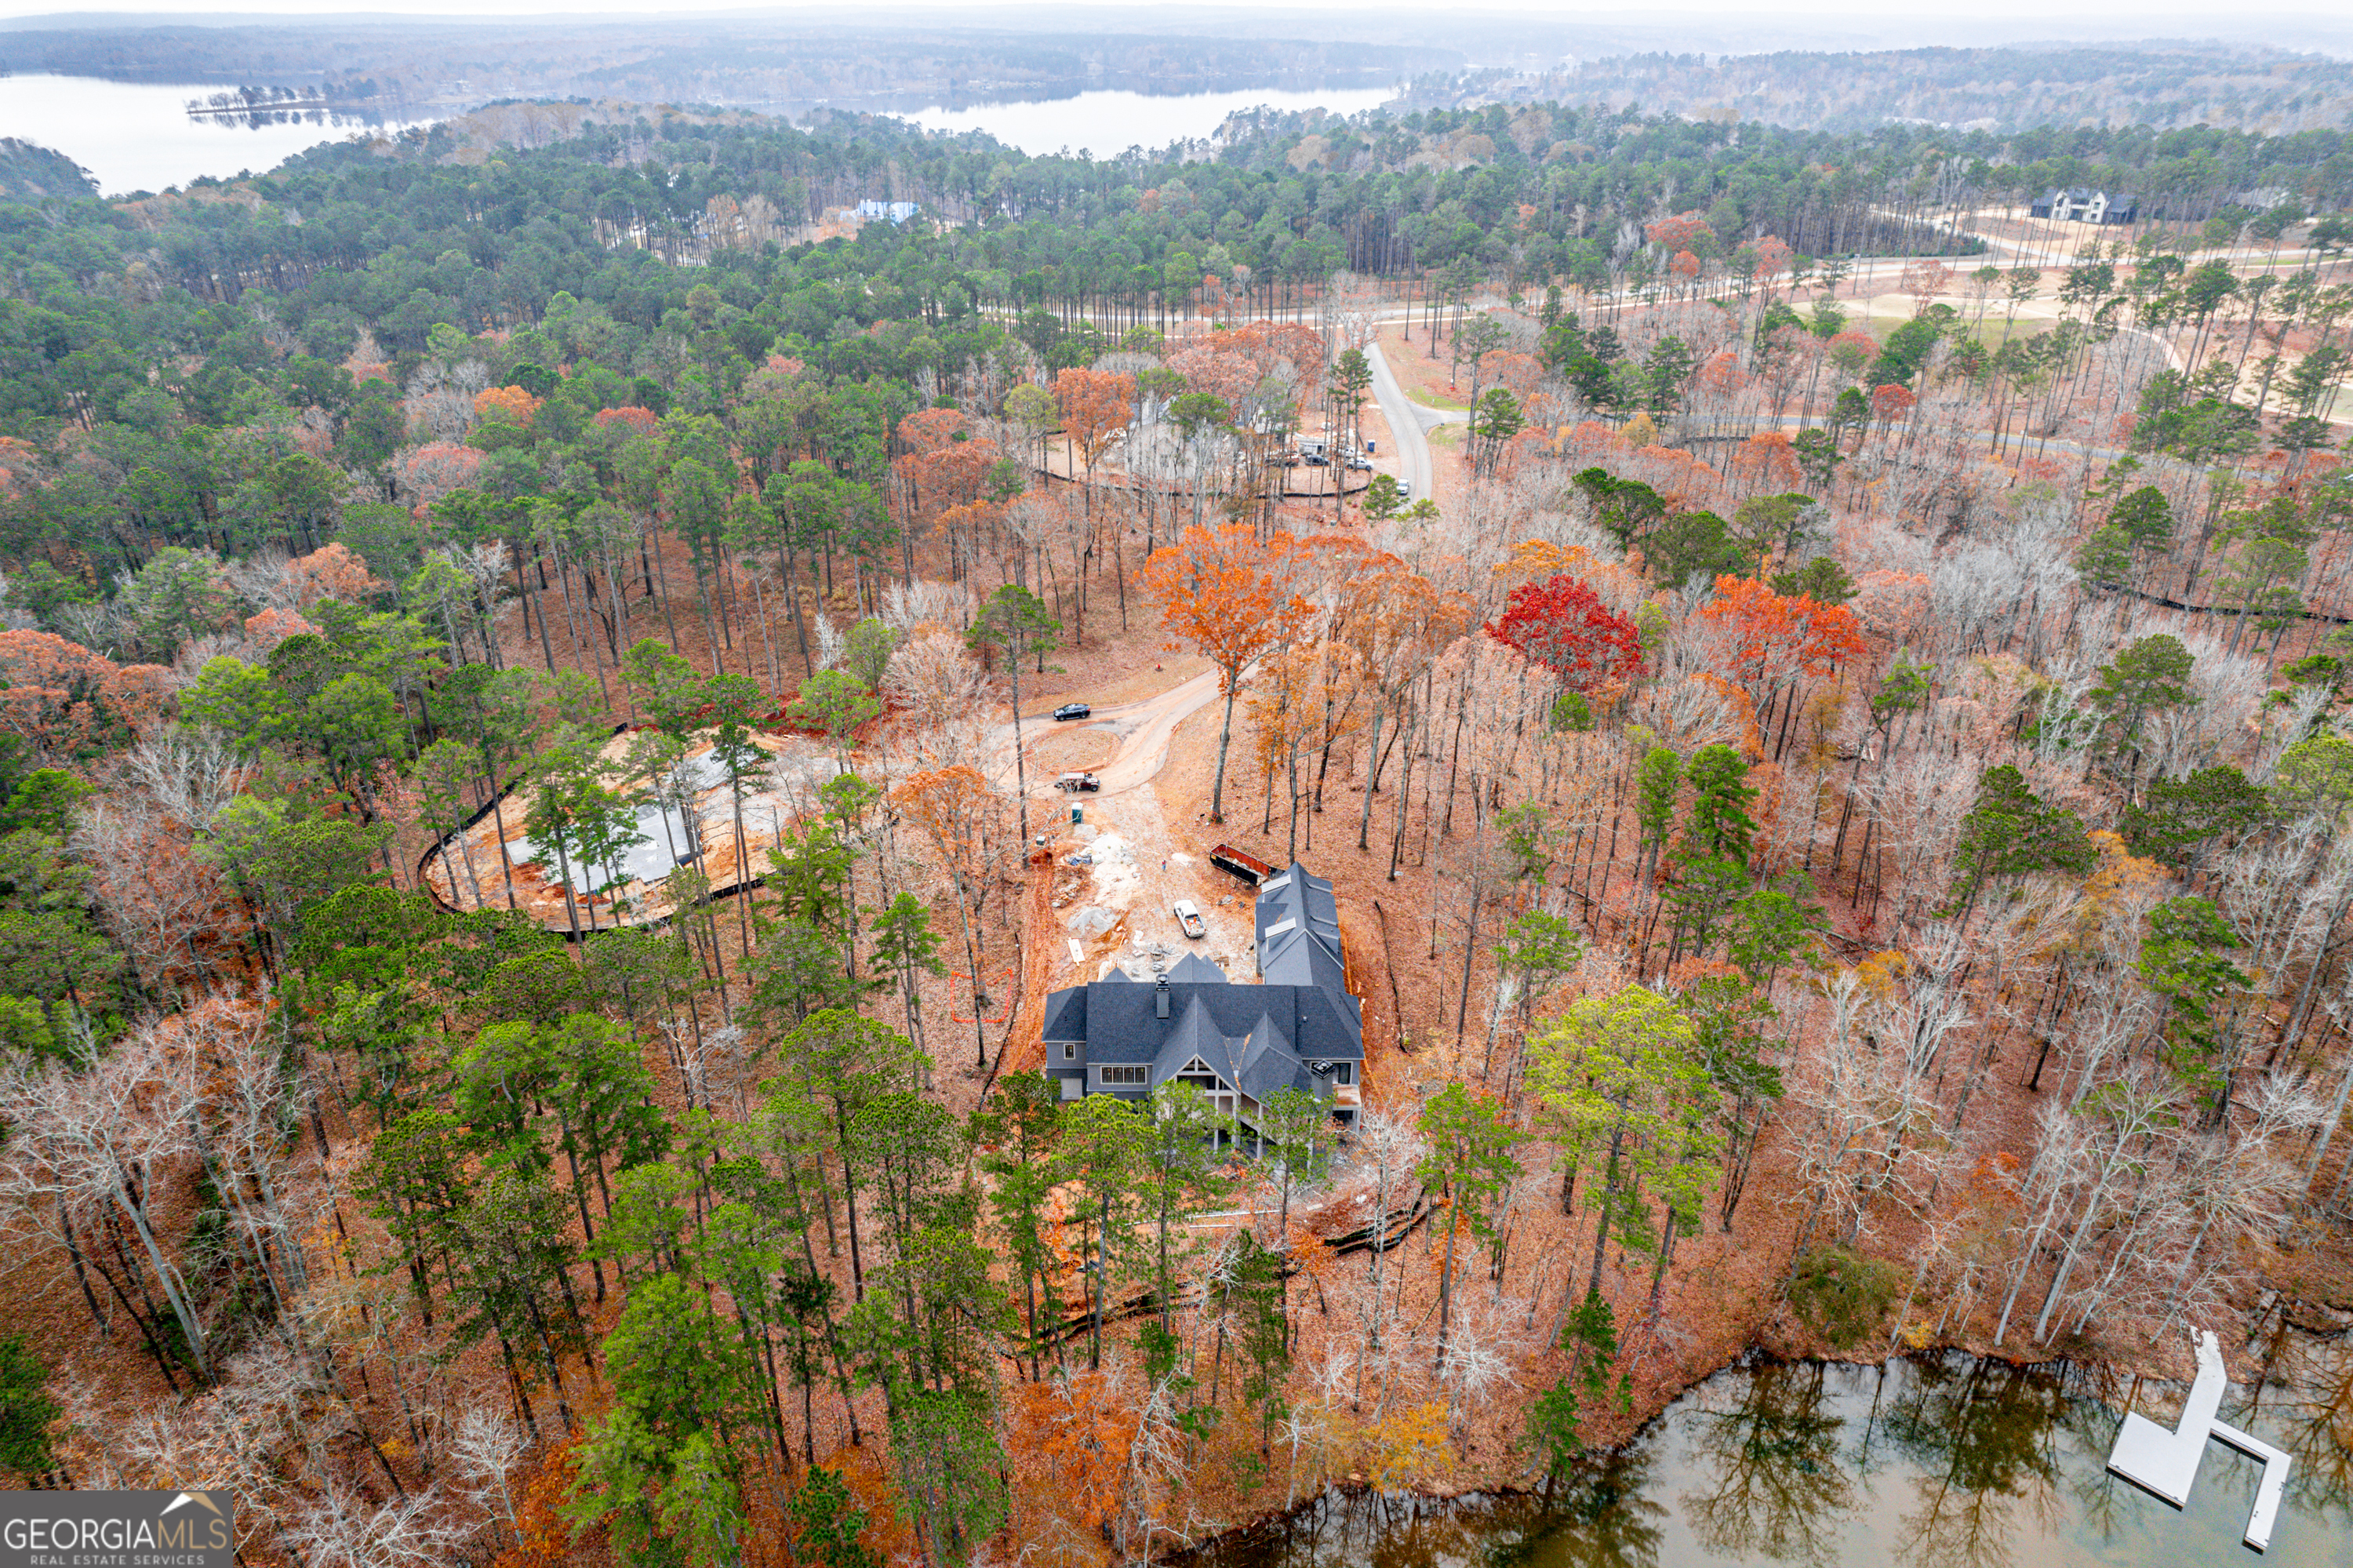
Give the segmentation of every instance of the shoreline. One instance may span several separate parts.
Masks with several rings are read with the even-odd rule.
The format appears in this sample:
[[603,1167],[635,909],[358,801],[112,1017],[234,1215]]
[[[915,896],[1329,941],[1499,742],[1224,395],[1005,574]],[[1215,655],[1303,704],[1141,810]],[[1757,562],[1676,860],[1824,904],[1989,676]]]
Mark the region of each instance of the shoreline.
[[[1581,1466],[1625,1457],[1655,1430],[1680,1401],[1725,1373],[1768,1364],[1883,1368],[1893,1362],[1954,1357],[2024,1371],[2050,1368],[2080,1368],[2110,1387],[2073,1395],[2122,1410],[2137,1404],[2142,1387],[2188,1388],[2190,1375],[2156,1364],[2161,1357],[2137,1365],[2129,1357],[2065,1354],[2003,1355],[1952,1340],[1872,1354],[1820,1350],[1782,1353],[1753,1340],[1743,1351],[1675,1388],[1614,1442],[1592,1445],[1577,1455]],[[1440,1480],[1387,1489],[1359,1476],[1327,1480],[1293,1505],[1272,1508],[1170,1552],[1146,1559],[1154,1563],[1212,1568],[1219,1552],[1250,1544],[1252,1538],[1307,1514],[1332,1498],[1377,1495],[1451,1508],[1481,1499],[1540,1500],[1546,1490],[1544,1476],[1521,1469],[1518,1478],[1471,1476],[1458,1484]],[[2267,1319],[2277,1314],[2277,1331],[2320,1342],[2353,1335],[2353,1314],[2316,1303],[2287,1302],[2283,1298],[2263,1308]],[[2232,1387],[2272,1387],[2266,1366],[2238,1369],[2250,1374],[2232,1376]],[[2298,1320],[2291,1308],[2300,1306],[2343,1316],[2348,1321],[2322,1326]],[[2242,1360],[2252,1339],[2235,1347]]]

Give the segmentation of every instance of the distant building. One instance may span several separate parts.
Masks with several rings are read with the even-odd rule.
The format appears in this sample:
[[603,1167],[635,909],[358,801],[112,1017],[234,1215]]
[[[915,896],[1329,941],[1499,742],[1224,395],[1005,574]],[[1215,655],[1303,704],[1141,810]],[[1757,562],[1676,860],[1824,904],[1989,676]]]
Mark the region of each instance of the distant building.
[[1336,1120],[1353,1126],[1360,1105],[1364,1053],[1361,1001],[1347,991],[1333,885],[1295,863],[1261,886],[1256,906],[1256,957],[1262,985],[1234,985],[1219,967],[1189,952],[1148,984],[1115,969],[1103,980],[1050,993],[1041,1027],[1049,1073],[1059,1080],[1063,1100],[1101,1093],[1138,1100],[1170,1079],[1194,1085],[1208,1095],[1219,1111],[1252,1127],[1262,1100],[1283,1088],[1307,1090],[1329,1100]]
[[2137,200],[2129,195],[2080,188],[2055,189],[2030,202],[2031,217],[2107,226],[2129,225],[2136,220]]
[[902,223],[919,213],[919,204],[907,201],[887,201],[865,199],[859,202],[854,210],[856,217],[861,220],[886,220],[895,224]]

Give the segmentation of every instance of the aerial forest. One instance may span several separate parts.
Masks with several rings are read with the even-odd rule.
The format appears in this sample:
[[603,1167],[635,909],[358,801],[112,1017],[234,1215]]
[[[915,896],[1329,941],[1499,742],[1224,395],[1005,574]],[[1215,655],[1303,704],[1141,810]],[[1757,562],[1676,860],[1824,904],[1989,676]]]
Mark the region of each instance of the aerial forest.
[[[243,1563],[1107,1564],[1160,1558],[1340,1487],[1599,1488],[1585,1460],[1748,1349],[1869,1358],[1939,1345],[2179,1376],[2189,1327],[2221,1328],[2242,1372],[2300,1302],[2353,1300],[2353,476],[2343,458],[2353,356],[2353,133],[2126,129],[1805,131],[1550,103],[1241,122],[1183,155],[1041,156],[842,112],[808,125],[652,109],[533,148],[463,143],[448,127],[322,146],[264,175],[103,201],[25,177],[0,226],[0,1480],[233,1490]],[[1196,870],[1220,842],[1332,879],[1366,1044],[1360,1114],[1287,1090],[1240,1120],[1190,1083],[1065,1099],[1045,1072],[1044,998],[1143,949],[1080,923],[1106,888]],[[1099,799],[1051,788],[1087,737],[1048,718],[1064,702],[1148,703],[1191,681],[1199,696]],[[2296,1429],[2301,1485],[2348,1493],[2341,1416]],[[2039,219],[2028,202],[2077,186],[2132,196],[2129,222]],[[1105,821],[1164,845],[1117,863]],[[1247,924],[1250,889],[1231,883],[1208,914]]]

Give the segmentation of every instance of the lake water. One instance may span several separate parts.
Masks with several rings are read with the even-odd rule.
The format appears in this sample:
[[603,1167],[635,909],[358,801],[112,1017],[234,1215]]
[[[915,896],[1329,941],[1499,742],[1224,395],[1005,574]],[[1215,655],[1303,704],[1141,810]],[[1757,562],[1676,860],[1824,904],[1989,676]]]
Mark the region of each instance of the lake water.
[[[2211,1442],[2186,1510],[2178,1512],[2104,1469],[2129,1390],[2093,1369],[2024,1369],[1954,1355],[1892,1361],[1883,1367],[1761,1361],[1724,1371],[1685,1394],[1623,1450],[1586,1466],[1546,1497],[1477,1497],[1450,1501],[1335,1491],[1288,1518],[1194,1555],[1191,1568],[1694,1568],[1774,1563],[1820,1568],[2194,1568],[2258,1563],[2298,1568],[2353,1566],[2353,1354],[2343,1341],[2302,1345],[2302,1393],[2268,1388],[2254,1408],[2236,1387],[2222,1417],[2269,1439],[2295,1456],[2286,1501],[2263,1558],[2242,1544],[2259,1467]],[[2185,1388],[2144,1383],[2135,1407],[2170,1426]]]
[[1091,91],[1062,99],[980,105],[956,109],[935,105],[903,116],[929,129],[960,132],[979,130],[1033,156],[1085,150],[1098,158],[1113,158],[1133,146],[1154,152],[1176,141],[1205,138],[1230,114],[1261,106],[1284,111],[1320,107],[1345,115],[1377,107],[1396,95],[1388,88],[1321,90],[1250,90],[1160,96],[1124,90]]
[[392,118],[377,122],[288,110],[283,122],[252,123],[245,118],[188,116],[187,101],[229,89],[221,84],[144,84],[49,75],[0,76],[0,135],[35,142],[63,154],[90,171],[105,195],[180,186],[200,176],[233,177],[241,171],[264,172],[298,152],[370,129],[397,128],[416,122]]
[[[107,196],[166,189],[203,177],[262,172],[322,142],[423,122],[420,119],[356,117],[291,109],[248,117],[189,117],[186,103],[229,89],[218,83],[145,84],[50,75],[0,76],[0,137],[16,137],[53,148],[89,170]],[[1207,137],[1231,113],[1261,106],[1282,111],[1319,107],[1346,115],[1374,107],[1394,96],[1388,89],[1351,89],[1323,91],[1262,90],[1155,96],[1124,90],[1092,91],[1060,99],[913,111],[902,116],[931,129],[958,132],[980,129],[1032,155],[1085,149],[1110,158],[1134,145],[1154,151],[1176,141]]]

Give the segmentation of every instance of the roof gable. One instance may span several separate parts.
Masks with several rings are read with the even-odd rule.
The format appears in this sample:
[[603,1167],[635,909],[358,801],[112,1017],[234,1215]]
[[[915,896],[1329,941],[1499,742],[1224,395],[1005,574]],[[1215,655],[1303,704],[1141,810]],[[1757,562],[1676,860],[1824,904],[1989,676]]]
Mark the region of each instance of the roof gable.
[[1181,957],[1167,971],[1167,977],[1171,983],[1187,982],[1208,984],[1229,983],[1229,978],[1221,968],[1198,955],[1188,952]]
[[1188,951],[1151,984],[1142,984],[1115,968],[1098,982],[1050,994],[1042,1032],[1049,1041],[1083,1040],[1092,1065],[1149,1064],[1155,1085],[1178,1075],[1197,1062],[1231,1088],[1257,1100],[1287,1086],[1316,1091],[1324,1080],[1310,1064],[1363,1060],[1362,1003],[1347,991],[1333,885],[1295,862],[1262,887],[1255,911],[1261,985],[1234,984],[1217,964]]

